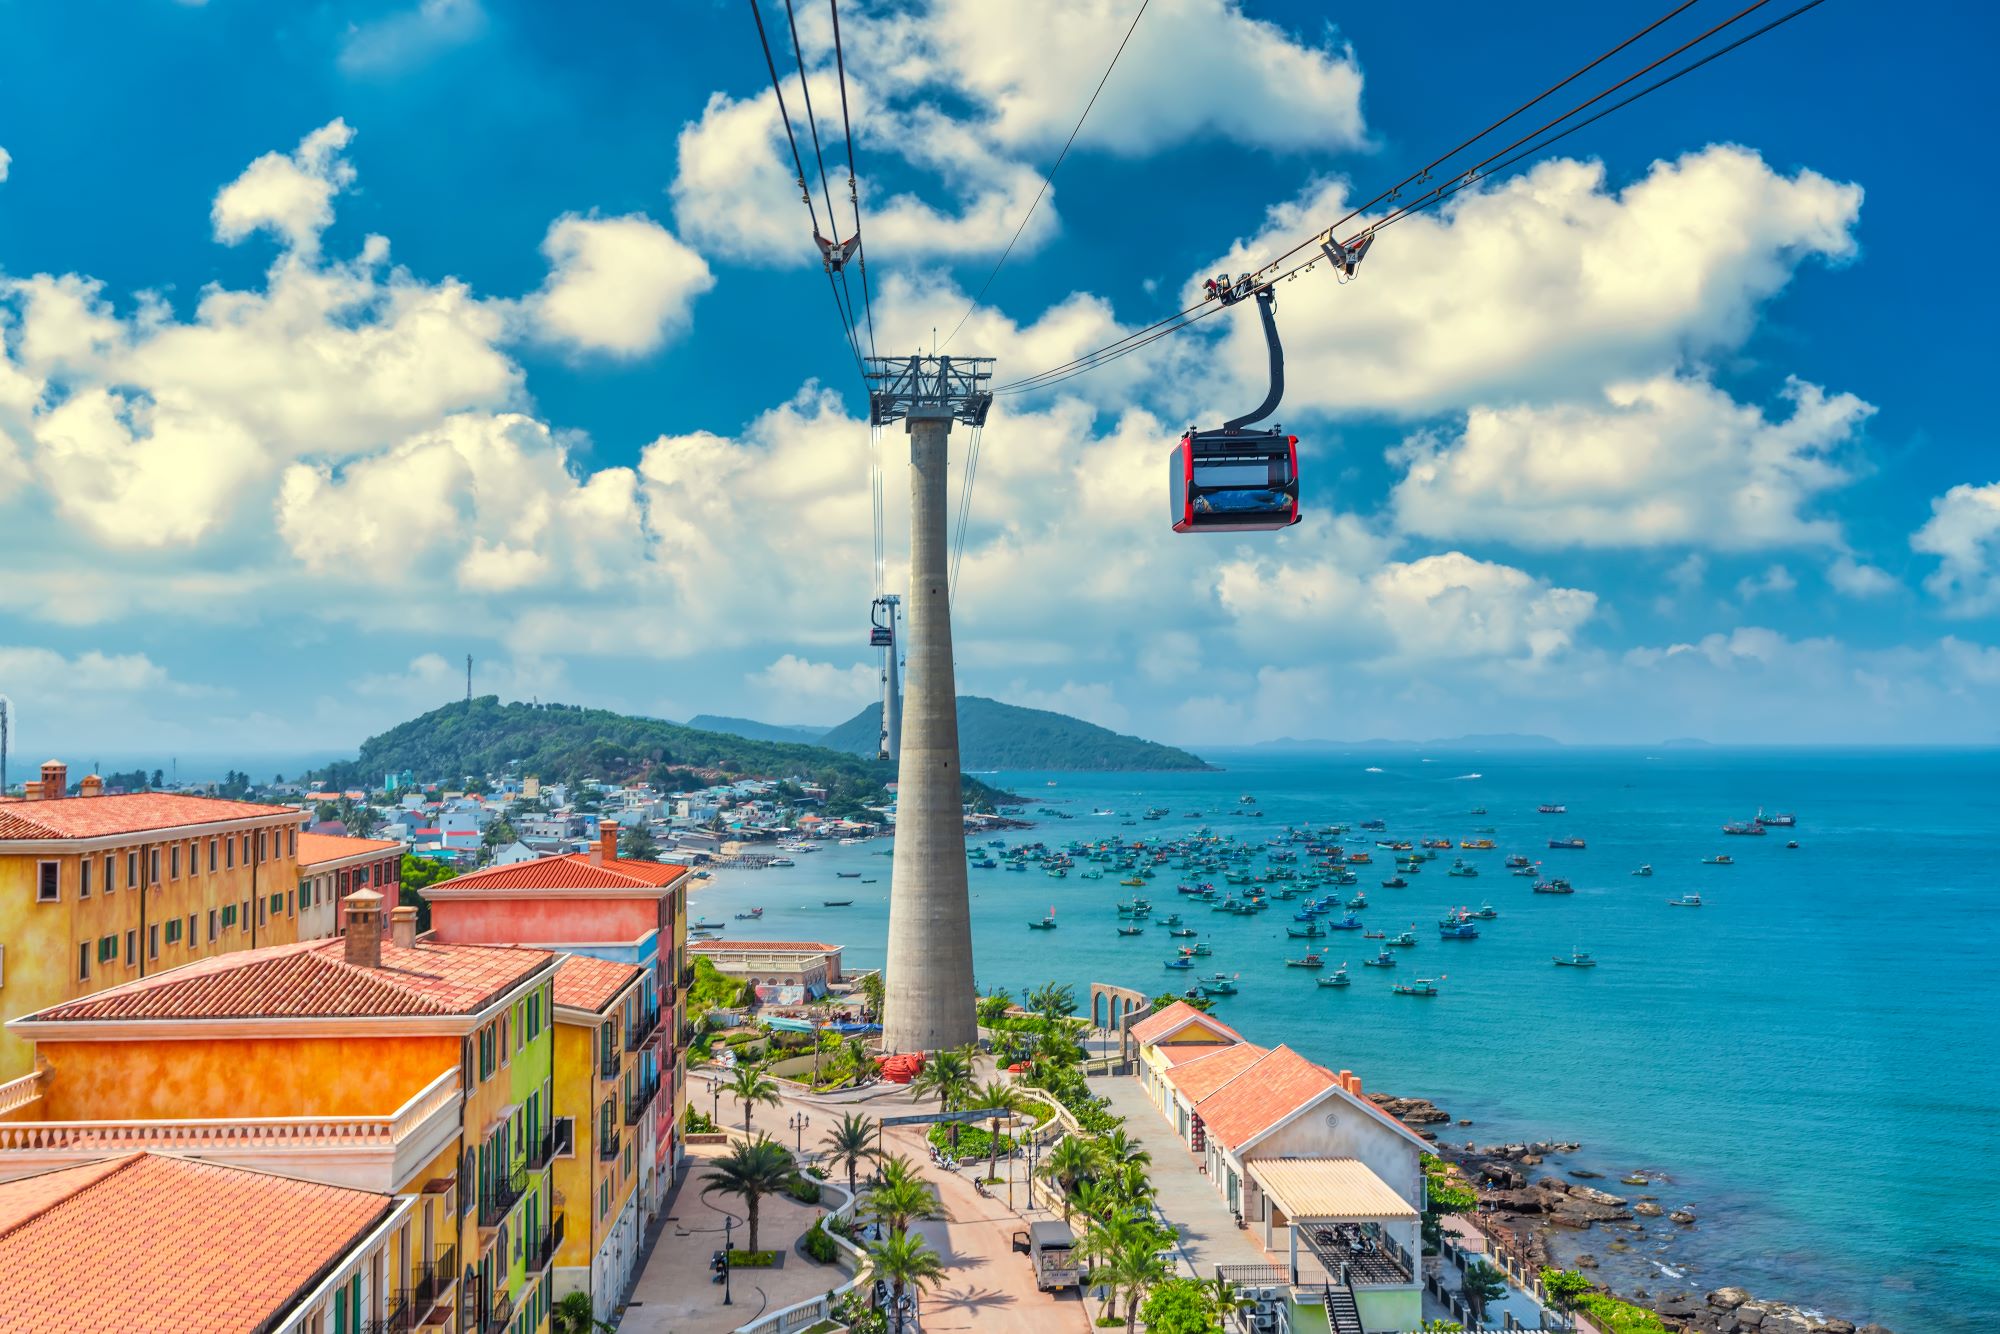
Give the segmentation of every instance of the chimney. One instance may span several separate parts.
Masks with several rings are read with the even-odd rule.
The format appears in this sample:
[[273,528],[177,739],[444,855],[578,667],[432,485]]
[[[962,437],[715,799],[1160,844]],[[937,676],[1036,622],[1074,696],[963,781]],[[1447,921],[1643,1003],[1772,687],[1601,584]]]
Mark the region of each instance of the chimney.
[[372,968],[381,968],[381,916],[382,896],[371,890],[361,888],[342,901],[346,925],[345,946],[345,961],[350,964]]
[[102,795],[104,786],[102,777],[93,773],[84,777],[79,783],[80,795],[84,797],[98,797]]
[[67,796],[67,766],[61,761],[52,759],[43,763],[41,767],[41,790],[45,799],[53,799]]
[[40,780],[28,780],[23,783],[23,790],[24,800],[33,801],[41,799],[42,795],[42,786]]
[[600,824],[599,838],[590,855],[590,864],[601,866],[604,862],[617,859],[617,845],[619,826],[615,821],[603,820]]
[[416,942],[418,910],[415,906],[399,905],[389,912],[391,942],[397,947],[403,949],[413,948]]

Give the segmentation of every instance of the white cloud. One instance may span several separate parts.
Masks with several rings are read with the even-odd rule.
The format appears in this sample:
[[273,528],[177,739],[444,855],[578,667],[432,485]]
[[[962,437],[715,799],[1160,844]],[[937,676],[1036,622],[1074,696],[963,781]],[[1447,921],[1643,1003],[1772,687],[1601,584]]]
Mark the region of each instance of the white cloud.
[[1837,592],[1850,598],[1863,599],[1885,596],[1898,590],[1902,586],[1894,577],[1878,567],[1857,561],[1849,555],[1841,555],[1828,568],[1826,574],[1829,585]]
[[93,649],[71,657],[45,648],[22,646],[0,646],[0,678],[23,697],[30,694],[60,695],[75,692],[91,694],[137,694],[177,689],[167,672],[143,653],[107,654]]
[[485,31],[488,19],[479,0],[421,0],[416,6],[367,24],[350,26],[343,43],[338,62],[342,70],[351,75],[387,74],[403,71],[441,52],[473,40]]
[[[1601,164],[1555,159],[1497,185],[1468,190],[1435,211],[1413,215],[1380,234],[1354,282],[1337,286],[1324,266],[1278,288],[1280,321],[1289,361],[1323,372],[1292,377],[1287,395],[1288,410],[1427,412],[1600,391],[1608,383],[1654,377],[1703,350],[1740,345],[1761,304],[1783,288],[1806,259],[1851,257],[1862,190],[1806,171],[1781,176],[1747,149],[1718,144],[1654,166],[1646,176],[1613,193]],[[1267,226],[1208,269],[1250,270],[1348,211],[1347,187],[1336,181],[1272,211]],[[1247,385],[1262,383],[1266,352],[1254,316],[1232,317],[1219,372]],[[1183,294],[1198,297],[1199,273]]]
[[0,183],[4,183],[8,178],[12,157],[4,147],[0,147]]
[[305,256],[317,252],[320,234],[333,222],[332,198],[354,181],[355,171],[341,154],[354,135],[343,119],[336,119],[307,135],[292,154],[265,153],[216,195],[211,211],[216,239],[233,244],[261,228],[272,232],[292,251]]
[[747,684],[776,714],[829,719],[843,723],[879,692],[878,669],[862,664],[844,666],[827,662],[816,662],[788,653],[748,677]]
[[1797,587],[1797,580],[1784,565],[1774,563],[1757,575],[1744,577],[1737,582],[1736,589],[1738,598],[1746,603],[1764,597],[1784,597],[1795,591]]
[[1968,617],[1984,615],[2000,608],[2000,482],[1985,485],[1959,484],[1932,501],[1932,517],[1910,538],[1913,550],[1940,558],[1939,568],[1924,580],[1925,589],[1944,603],[1949,614]]
[[701,256],[642,213],[604,219],[566,214],[551,225],[542,247],[552,266],[548,281],[528,305],[536,329],[545,339],[581,350],[630,357],[652,352],[688,326],[694,299],[714,287],[715,279]]
[[[909,258],[993,253],[1006,245],[1132,19],[1124,0],[1027,0],[996,25],[989,5],[973,0],[933,0],[914,9],[877,16],[858,11],[846,24],[847,96],[859,154],[895,155],[958,203],[946,210],[912,191],[880,192],[862,183],[867,238],[880,254]],[[1078,138],[1078,148],[1136,157],[1205,138],[1270,149],[1322,152],[1362,146],[1366,138],[1359,103],[1363,77],[1350,51],[1329,35],[1310,43],[1244,14],[1236,0],[1157,0],[1141,24]],[[679,138],[679,172],[672,188],[679,229],[711,255],[797,265],[815,257],[775,96],[767,89],[741,100],[717,92]],[[802,20],[812,98],[829,152],[836,230],[851,231],[830,30],[818,14]],[[1029,253],[1057,231],[1060,177],[1021,238],[1018,253]],[[810,151],[804,104],[793,75],[784,92],[803,152]],[[1193,60],[1199,77],[1149,78],[1147,70],[1185,68]],[[817,178],[810,181],[826,229],[824,192]]]
[[1457,436],[1419,433],[1390,454],[1408,470],[1392,494],[1396,522],[1407,531],[1448,539],[1498,538],[1529,547],[1643,547],[1691,544],[1731,550],[1837,542],[1838,524],[1803,513],[1818,495],[1847,481],[1850,475],[1831,456],[1873,409],[1851,395],[1828,395],[1815,386],[1790,380],[1784,393],[1793,406],[1790,418],[1774,421],[1709,384],[1663,374],[1642,382],[1611,385],[1600,402],[1472,409]]

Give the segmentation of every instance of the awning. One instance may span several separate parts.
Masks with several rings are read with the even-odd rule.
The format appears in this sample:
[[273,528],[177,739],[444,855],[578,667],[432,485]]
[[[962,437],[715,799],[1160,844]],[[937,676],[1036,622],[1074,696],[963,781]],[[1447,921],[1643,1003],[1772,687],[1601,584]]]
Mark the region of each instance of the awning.
[[1361,1161],[1351,1158],[1286,1158],[1282,1159],[1255,1159],[1247,1164],[1248,1173],[1266,1195],[1276,1202],[1289,1219],[1304,1221],[1339,1221],[1414,1222],[1419,1212]]

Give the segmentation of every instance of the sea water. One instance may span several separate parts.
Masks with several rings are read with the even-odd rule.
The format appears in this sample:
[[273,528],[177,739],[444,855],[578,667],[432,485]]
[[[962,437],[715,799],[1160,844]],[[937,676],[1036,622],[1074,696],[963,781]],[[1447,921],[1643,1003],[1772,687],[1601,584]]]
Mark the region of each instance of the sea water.
[[[1007,843],[1190,835],[1199,826],[1259,846],[1291,826],[1383,819],[1387,833],[1348,845],[1374,863],[1356,867],[1369,930],[1417,930],[1394,971],[1362,968],[1381,942],[1331,932],[1322,940],[1288,939],[1292,904],[1278,902],[1255,918],[1213,913],[1173,888],[1194,874],[1161,867],[1147,886],[977,869],[969,872],[977,980],[983,991],[1096,980],[1158,992],[1187,986],[1188,974],[1163,967],[1179,942],[1159,923],[1175,911],[1214,948],[1196,969],[1240,978],[1217,1012],[1255,1042],[1286,1043],[1374,1089],[1430,1098],[1472,1127],[1437,1127],[1451,1141],[1580,1140],[1581,1152],[1541,1170],[1594,1169],[1595,1185],[1696,1213],[1691,1228],[1652,1219],[1623,1256],[1606,1249],[1617,1234],[1599,1228],[1566,1248],[1597,1255],[1603,1275],[1661,1292],[1732,1284],[1900,1331],[1971,1331],[2000,1316],[2000,1246],[1989,1220],[1987,1182],[2000,1137],[2000,752],[1697,749],[1316,753],[1265,750],[1210,755],[1220,772],[983,775],[1024,797],[1035,826]],[[884,962],[890,867],[888,839],[800,856],[797,868],[726,870],[693,897],[695,918],[723,919],[732,935],[841,944],[850,969]],[[1395,891],[1393,855],[1373,838],[1451,837],[1456,842],[1491,827],[1496,850],[1445,852]],[[1475,942],[1440,941],[1435,921],[1448,909],[1490,903],[1499,911]],[[1501,864],[1513,852],[1576,885],[1566,897],[1534,894]],[[1154,918],[1140,937],[1118,937],[1114,903],[1138,894],[1154,902]],[[1799,825],[1763,837],[1726,837],[1723,822],[1796,811]],[[1330,966],[1346,961],[1354,983],[1330,990],[1285,958],[1322,952]],[[1438,980],[1435,1000],[1392,995],[1391,983],[1421,976]],[[1582,948],[1600,961],[1596,969],[1556,968],[1553,958]],[[1647,1189],[1616,1180],[1634,1170],[1666,1176]],[[1586,851],[1549,850],[1550,837],[1582,836]],[[1454,856],[1480,869],[1476,879],[1445,874]],[[766,910],[756,923],[729,920],[752,904]],[[1053,911],[1054,933],[1026,925]],[[1667,906],[1699,892],[1699,909]],[[1543,803],[1567,806],[1562,816],[1536,813]]]

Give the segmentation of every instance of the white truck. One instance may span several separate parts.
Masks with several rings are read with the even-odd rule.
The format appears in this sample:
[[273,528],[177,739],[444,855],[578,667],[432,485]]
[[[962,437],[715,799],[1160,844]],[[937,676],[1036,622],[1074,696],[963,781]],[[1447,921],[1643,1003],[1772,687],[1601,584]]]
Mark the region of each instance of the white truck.
[[1070,1287],[1082,1287],[1087,1271],[1078,1265],[1074,1256],[1075,1238],[1069,1227],[1060,1220],[1033,1221],[1026,1230],[1016,1231],[1012,1238],[1013,1249],[1030,1257],[1039,1291],[1052,1291]]

